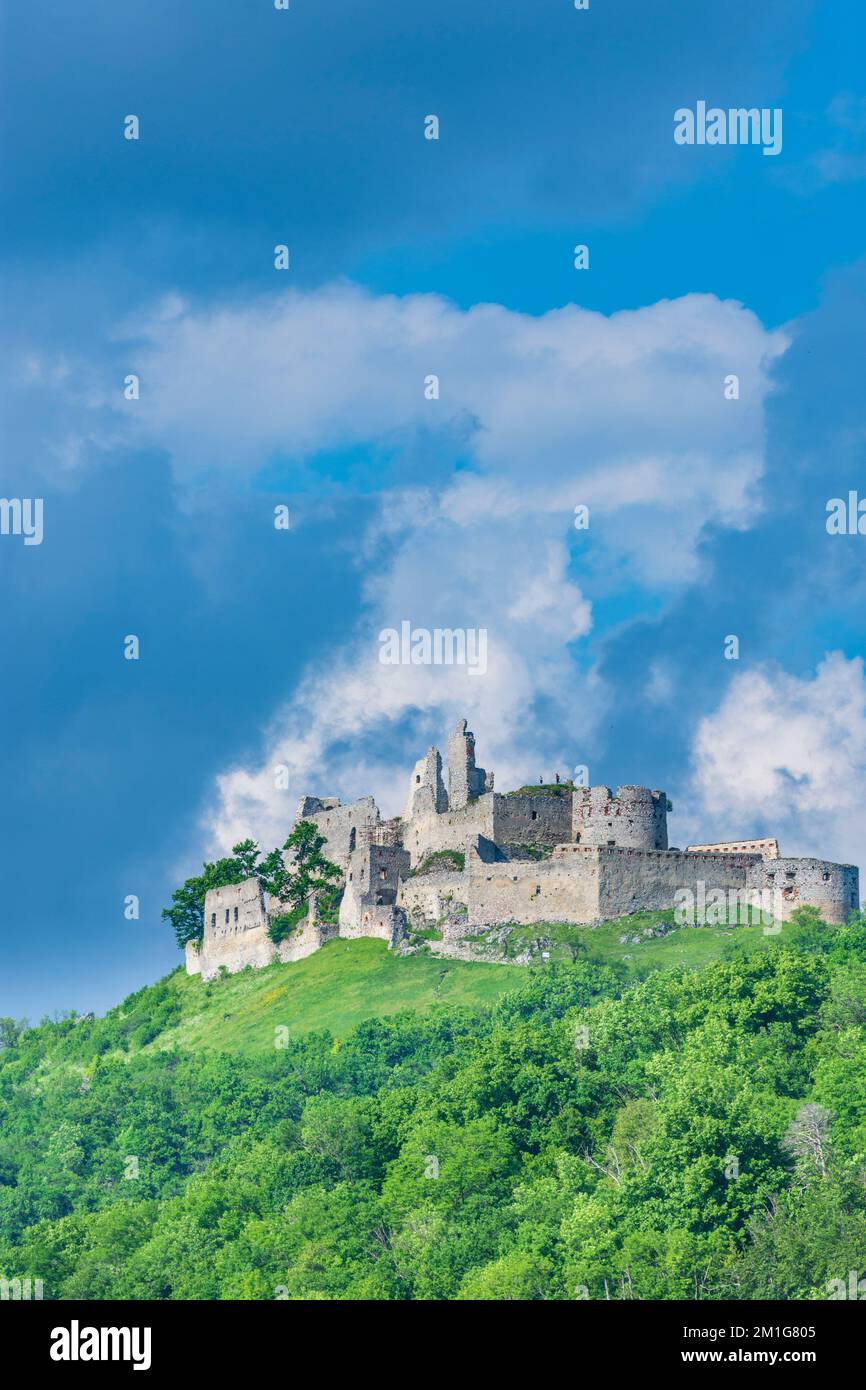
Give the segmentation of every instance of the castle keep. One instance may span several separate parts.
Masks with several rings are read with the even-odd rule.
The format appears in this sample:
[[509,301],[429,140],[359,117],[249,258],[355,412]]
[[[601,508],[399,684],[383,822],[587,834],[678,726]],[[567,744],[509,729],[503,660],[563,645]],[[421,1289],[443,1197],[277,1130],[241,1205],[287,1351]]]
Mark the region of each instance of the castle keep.
[[384,821],[372,796],[344,806],[337,798],[302,798],[295,819],[313,821],[327,841],[323,852],[344,874],[338,925],[321,923],[312,902],[309,917],[277,947],[268,936],[269,917],[285,911],[279,904],[268,904],[256,878],[206,893],[204,940],[186,947],[187,970],[210,980],[224,967],[229,971],[304,958],[332,937],[376,936],[395,948],[408,940],[410,929],[437,928],[438,938],[430,946],[439,955],[461,955],[465,938],[490,927],[554,922],[590,925],[636,912],[672,908],[684,892],[704,903],[712,894],[763,895],[777,920],[787,920],[798,905],[814,905],[829,922],[844,922],[859,905],[859,869],[818,859],[781,857],[776,839],[740,840],[669,849],[667,829],[668,799],[663,791],[637,787],[541,785],[507,793],[494,791],[494,778],[475,762],[475,737],[463,719],[448,739],[447,789],[440,752],[432,746],[412,769],[403,815]]

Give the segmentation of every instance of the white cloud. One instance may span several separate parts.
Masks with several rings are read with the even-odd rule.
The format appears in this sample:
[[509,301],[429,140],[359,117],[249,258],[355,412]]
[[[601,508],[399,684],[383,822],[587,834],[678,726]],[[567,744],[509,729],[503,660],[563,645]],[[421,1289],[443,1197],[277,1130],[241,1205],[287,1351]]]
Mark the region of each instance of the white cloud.
[[[285,833],[298,792],[310,790],[349,796],[374,791],[395,811],[404,800],[405,750],[395,751],[387,734],[410,713],[437,742],[464,713],[477,727],[480,759],[504,786],[588,761],[608,696],[597,677],[576,667],[573,652],[593,626],[578,547],[591,544],[595,568],[668,593],[696,576],[698,540],[705,525],[750,526],[756,517],[754,490],[763,470],[764,406],[772,363],[787,344],[740,305],[699,294],[608,317],[572,305],[534,318],[493,304],[463,310],[435,296],[378,297],[347,284],[311,293],[286,293],[254,304],[202,312],[174,302],[135,329],[141,343],[134,363],[146,386],[134,418],[144,440],[168,449],[180,484],[194,490],[210,477],[251,478],[273,454],[309,462],[321,451],[383,446],[400,463],[421,436],[436,437],[441,465],[425,487],[386,485],[378,517],[357,546],[367,585],[356,638],[344,652],[325,652],[264,733],[261,765],[224,773],[210,820],[213,842],[223,847],[249,830],[268,842]],[[406,619],[417,626],[488,629],[489,675],[472,679],[458,669],[380,666],[377,633]],[[292,794],[274,790],[273,766],[289,763]],[[590,507],[591,532],[574,533],[573,514],[578,502]],[[733,371],[741,378],[741,400],[724,400],[723,379]],[[431,372],[440,376],[441,399],[426,401],[422,383]],[[374,732],[380,752],[362,757]],[[453,471],[458,451],[471,470]]]
[[[593,507],[597,524],[616,525],[610,539],[652,583],[694,577],[694,544],[707,522],[748,527],[755,515],[754,487],[763,465],[763,410],[772,362],[787,346],[782,333],[766,331],[754,315],[735,302],[697,294],[608,317],[571,305],[534,317],[488,303],[464,311],[435,295],[376,296],[344,283],[313,293],[285,293],[244,308],[158,311],[138,328],[137,364],[147,385],[133,418],[147,437],[170,450],[179,479],[189,481],[215,474],[252,476],[271,454],[305,460],[322,451],[385,443],[399,454],[421,431],[438,433],[449,450],[459,435],[481,475],[462,474],[442,492],[441,507],[471,526],[482,512],[487,516],[546,514],[563,520],[580,501]],[[724,399],[723,378],[733,371],[741,378],[741,399]],[[422,383],[431,372],[440,377],[441,399],[426,401]]]
[[774,668],[737,674],[716,712],[701,720],[694,742],[693,798],[686,821],[712,840],[768,833],[778,834],[784,852],[862,864],[865,825],[863,789],[866,782],[866,682],[862,658],[847,659],[836,651],[819,664],[813,678],[800,678]]

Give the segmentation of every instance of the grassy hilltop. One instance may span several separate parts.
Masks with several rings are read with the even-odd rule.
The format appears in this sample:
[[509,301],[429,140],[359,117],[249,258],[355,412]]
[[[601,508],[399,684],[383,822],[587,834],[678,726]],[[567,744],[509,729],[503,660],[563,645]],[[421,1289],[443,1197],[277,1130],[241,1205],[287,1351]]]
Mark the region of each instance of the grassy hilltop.
[[514,968],[504,965],[479,965],[418,955],[400,958],[392,954],[383,941],[363,937],[349,941],[336,939],[300,962],[245,971],[205,984],[181,971],[169,977],[168,984],[180,1007],[177,1024],[163,1031],[154,1046],[236,1051],[249,1054],[274,1049],[274,1027],[285,1026],[293,1038],[323,1028],[339,1039],[366,1019],[389,1016],[404,1010],[425,1012],[440,1005],[479,1007],[494,1004],[508,988],[516,984]]
[[[153,1046],[235,1051],[252,1055],[273,1048],[275,1027],[286,1026],[292,1038],[323,1028],[339,1039],[366,1019],[389,1016],[406,1009],[423,1012],[443,1006],[487,1007],[522,984],[524,967],[486,962],[478,964],[421,954],[401,958],[388,951],[384,942],[369,938],[333,941],[303,961],[244,972],[206,984],[180,970],[166,980],[177,1021],[163,1028]],[[552,923],[514,929],[509,940],[512,953],[543,938],[549,942],[549,956],[552,961],[572,959],[571,942],[584,941],[581,958],[620,966],[627,977],[655,968],[697,968],[718,956],[735,936],[740,948],[760,949],[765,941],[761,927],[677,929],[662,937],[621,944],[622,935],[635,935],[672,920],[672,912],[639,913],[595,928],[564,928]],[[544,969],[540,960],[529,969]]]
[[306,960],[205,983],[179,970],[98,1018],[72,1016],[28,1029],[0,1019],[0,1279],[40,1279],[47,1299],[488,1300],[827,1298],[866,1267],[866,917],[835,928],[805,908],[775,936],[752,927],[671,929],[663,913],[637,917],[579,932],[564,926],[519,928],[508,947],[534,956],[528,967],[392,955],[376,940],[335,941]]

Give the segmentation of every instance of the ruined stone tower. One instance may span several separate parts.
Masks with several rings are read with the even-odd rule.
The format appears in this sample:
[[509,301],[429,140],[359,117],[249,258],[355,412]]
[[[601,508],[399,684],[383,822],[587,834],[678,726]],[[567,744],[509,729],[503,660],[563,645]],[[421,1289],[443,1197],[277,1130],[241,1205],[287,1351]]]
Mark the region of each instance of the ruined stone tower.
[[448,800],[442,776],[442,758],[437,748],[431,747],[425,756],[416,763],[413,769],[403,820],[409,822],[419,815],[440,814],[448,810]]
[[448,747],[448,807],[453,811],[466,806],[469,801],[493,789],[493,776],[475,765],[475,736],[467,727],[467,720],[462,718],[449,738]]
[[652,850],[668,849],[667,826],[667,797],[663,791],[634,786],[620,786],[615,795],[606,785],[575,789],[573,807],[573,842],[584,845]]

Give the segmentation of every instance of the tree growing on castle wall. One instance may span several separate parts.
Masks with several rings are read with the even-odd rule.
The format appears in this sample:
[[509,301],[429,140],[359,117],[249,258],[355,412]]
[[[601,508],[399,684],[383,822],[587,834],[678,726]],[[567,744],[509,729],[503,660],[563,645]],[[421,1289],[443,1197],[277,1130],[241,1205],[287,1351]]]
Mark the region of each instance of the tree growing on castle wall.
[[204,906],[206,893],[211,889],[240,883],[256,874],[259,849],[255,841],[248,839],[233,846],[232,855],[203,865],[201,873],[188,879],[173,893],[171,906],[162,910],[163,919],[171,921],[178,946],[182,950],[188,942],[201,940],[204,932]]
[[274,850],[263,859],[258,869],[259,881],[271,898],[286,906],[290,911],[270,922],[269,933],[272,940],[279,942],[293,929],[314,892],[318,895],[320,909],[326,914],[334,905],[343,876],[341,869],[323,856],[322,850],[327,841],[313,821],[300,820],[281,849]]

